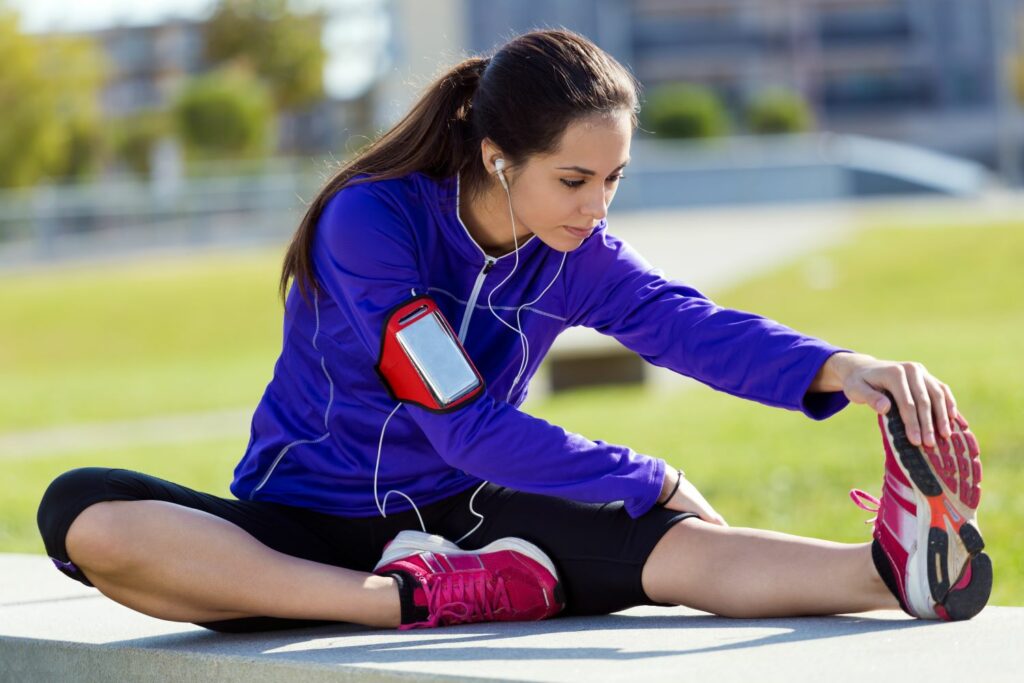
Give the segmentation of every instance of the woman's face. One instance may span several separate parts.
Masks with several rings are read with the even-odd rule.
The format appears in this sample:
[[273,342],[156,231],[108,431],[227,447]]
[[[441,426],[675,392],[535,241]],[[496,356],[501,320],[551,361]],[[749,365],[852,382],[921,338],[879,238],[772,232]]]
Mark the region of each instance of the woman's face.
[[[567,128],[556,151],[550,154],[530,157],[526,162],[504,171],[510,182],[511,203],[516,220],[517,234],[532,233],[552,249],[564,252],[575,250],[606,215],[629,157],[632,128],[629,112],[618,112],[613,114],[593,116],[576,121]],[[505,192],[499,188],[499,197]]]

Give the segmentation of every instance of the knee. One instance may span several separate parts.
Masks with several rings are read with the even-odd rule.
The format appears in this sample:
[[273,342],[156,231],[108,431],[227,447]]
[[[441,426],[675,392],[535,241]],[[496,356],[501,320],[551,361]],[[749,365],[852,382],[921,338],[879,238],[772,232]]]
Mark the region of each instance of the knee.
[[37,514],[37,521],[48,555],[62,561],[72,560],[76,565],[83,565],[95,569],[97,564],[106,565],[123,561],[125,553],[120,539],[118,517],[123,518],[123,511],[117,509],[118,502],[107,502],[109,468],[79,468],[60,475],[52,482],[42,497]]
[[129,539],[130,517],[131,513],[124,508],[132,506],[132,501],[105,501],[90,505],[77,516],[68,530],[65,543],[69,557],[77,565],[86,570],[102,573],[111,573],[130,567],[133,561],[132,544]]

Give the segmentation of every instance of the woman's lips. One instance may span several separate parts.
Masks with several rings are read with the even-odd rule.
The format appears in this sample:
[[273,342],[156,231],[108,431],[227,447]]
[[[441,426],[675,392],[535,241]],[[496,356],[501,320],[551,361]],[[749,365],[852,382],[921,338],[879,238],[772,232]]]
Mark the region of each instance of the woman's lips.
[[575,228],[571,226],[561,226],[564,228],[571,234],[576,237],[580,238],[584,238],[588,237],[591,233],[593,229],[581,228]]

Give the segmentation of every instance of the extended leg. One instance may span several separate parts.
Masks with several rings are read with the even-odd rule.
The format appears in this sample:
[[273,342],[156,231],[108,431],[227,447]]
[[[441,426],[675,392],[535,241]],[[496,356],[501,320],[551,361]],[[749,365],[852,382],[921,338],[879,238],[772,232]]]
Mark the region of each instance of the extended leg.
[[870,544],[844,544],[755,529],[717,526],[691,517],[675,525],[666,533],[649,557],[642,575],[644,589],[651,599],[660,602],[684,605],[725,616],[746,618],[837,614],[880,609],[899,609],[898,603],[879,576],[872,561]]

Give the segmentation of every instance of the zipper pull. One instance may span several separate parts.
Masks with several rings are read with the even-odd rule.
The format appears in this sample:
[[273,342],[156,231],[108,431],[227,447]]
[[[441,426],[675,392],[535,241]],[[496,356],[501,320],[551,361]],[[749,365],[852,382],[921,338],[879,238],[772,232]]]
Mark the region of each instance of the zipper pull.
[[492,269],[496,262],[496,259],[490,258],[491,257],[486,257],[485,265],[482,273],[486,275]]

